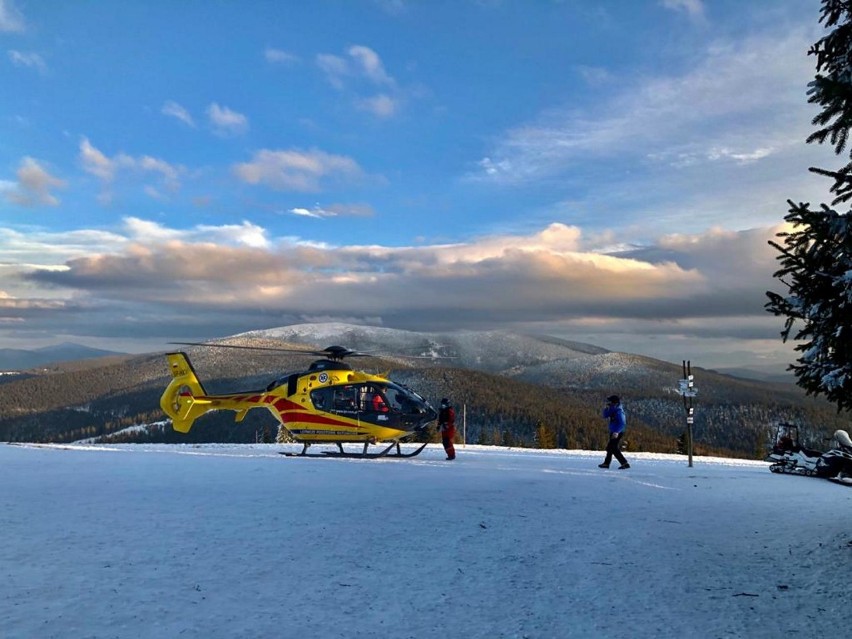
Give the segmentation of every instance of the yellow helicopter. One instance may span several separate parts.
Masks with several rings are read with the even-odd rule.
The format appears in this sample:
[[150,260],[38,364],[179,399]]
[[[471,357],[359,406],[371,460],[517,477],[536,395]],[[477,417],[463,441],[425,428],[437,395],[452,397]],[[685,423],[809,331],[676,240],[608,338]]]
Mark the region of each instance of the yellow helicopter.
[[[261,390],[251,390],[209,396],[198,378],[187,354],[181,351],[167,353],[172,379],[160,399],[160,407],[172,419],[174,431],[188,433],[196,419],[211,411],[230,410],[235,411],[235,422],[241,422],[249,410],[262,407],[271,412],[296,442],[304,444],[300,453],[281,453],[293,456],[328,456],[363,458],[396,457],[413,457],[425,449],[426,443],[411,452],[402,452],[400,442],[416,435],[437,418],[437,412],[417,393],[380,375],[375,375],[354,369],[343,361],[346,357],[366,355],[340,346],[331,346],[319,351],[294,351],[285,349],[183,342],[184,345],[255,349],[307,353],[321,357],[302,372],[295,372],[276,379]],[[317,454],[308,454],[311,444],[334,444],[338,449]],[[364,445],[360,452],[348,452],[342,445],[347,443],[356,443]],[[375,452],[369,452],[369,445],[387,444]]]

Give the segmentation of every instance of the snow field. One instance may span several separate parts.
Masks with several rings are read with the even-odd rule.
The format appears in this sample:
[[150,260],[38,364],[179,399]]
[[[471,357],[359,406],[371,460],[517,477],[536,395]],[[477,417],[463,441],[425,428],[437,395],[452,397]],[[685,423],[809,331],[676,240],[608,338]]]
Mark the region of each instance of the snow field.
[[541,451],[474,446],[458,447],[459,459],[447,463],[438,444],[413,459],[352,460],[289,458],[279,455],[280,445],[219,445],[189,446],[147,445],[72,446],[0,445],[0,623],[4,637],[461,637],[470,638],[653,637],[762,637],[835,634],[852,620],[847,577],[852,545],[849,516],[852,490],[819,479],[772,475],[764,462],[696,458],[692,469],[681,456],[630,454],[631,470],[597,469],[602,453],[582,451]]

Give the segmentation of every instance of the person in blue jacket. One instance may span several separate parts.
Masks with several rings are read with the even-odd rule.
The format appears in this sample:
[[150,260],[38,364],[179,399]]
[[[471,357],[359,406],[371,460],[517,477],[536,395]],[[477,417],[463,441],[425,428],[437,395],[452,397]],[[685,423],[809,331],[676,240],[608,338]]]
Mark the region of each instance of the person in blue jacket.
[[609,434],[609,439],[606,448],[606,456],[604,462],[598,465],[601,468],[609,468],[613,455],[620,463],[619,469],[626,469],[631,467],[623,455],[620,450],[620,444],[625,432],[626,426],[626,418],[624,410],[621,404],[620,399],[617,395],[612,395],[607,398],[607,405],[603,410],[602,416],[608,420]]

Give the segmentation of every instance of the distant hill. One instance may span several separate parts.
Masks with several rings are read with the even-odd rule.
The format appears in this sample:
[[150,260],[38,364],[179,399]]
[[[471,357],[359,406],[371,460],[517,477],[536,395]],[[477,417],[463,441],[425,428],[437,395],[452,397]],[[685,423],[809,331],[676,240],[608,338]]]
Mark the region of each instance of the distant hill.
[[112,351],[97,349],[73,343],[63,343],[61,344],[29,350],[15,349],[0,349],[0,372],[15,371],[22,371],[54,363],[88,359],[121,354]]
[[[371,355],[350,361],[353,366],[384,374],[413,388],[435,405],[443,395],[451,397],[459,409],[469,443],[525,446],[551,445],[567,448],[603,448],[606,429],[599,414],[605,396],[615,392],[623,397],[629,417],[629,447],[634,450],[673,452],[686,424],[682,398],[676,390],[682,367],[643,356],[608,351],[593,345],[505,332],[422,333],[335,323],[297,325],[240,334],[220,341],[234,345],[300,349],[342,345]],[[0,396],[0,441],[73,441],[78,439],[112,437],[113,441],[252,442],[263,432],[278,429],[274,418],[266,411],[250,411],[243,422],[235,424],[229,411],[204,416],[187,436],[172,432],[159,408],[159,397],[170,379],[164,355],[152,354],[68,362],[30,378],[7,381]],[[824,448],[820,438],[848,425],[827,402],[806,397],[797,386],[737,378],[702,369],[694,369],[697,388],[695,430],[697,453],[761,457],[765,452],[773,425],[781,421],[803,424],[803,438],[813,447]],[[261,387],[285,372],[305,370],[315,356],[300,354],[184,346],[210,394]]]
[[276,339],[292,343],[313,346],[344,345],[349,348],[393,360],[410,361],[405,358],[435,358],[436,362],[449,366],[474,369],[501,374],[515,374],[528,368],[555,362],[599,356],[610,352],[597,346],[550,337],[529,336],[505,331],[463,331],[448,333],[434,333],[416,332],[380,327],[359,326],[340,323],[302,324],[238,334],[233,339]]
[[786,370],[786,365],[771,365],[769,366],[757,366],[746,368],[721,368],[715,369],[718,373],[740,378],[782,383],[795,383],[795,375],[790,371]]

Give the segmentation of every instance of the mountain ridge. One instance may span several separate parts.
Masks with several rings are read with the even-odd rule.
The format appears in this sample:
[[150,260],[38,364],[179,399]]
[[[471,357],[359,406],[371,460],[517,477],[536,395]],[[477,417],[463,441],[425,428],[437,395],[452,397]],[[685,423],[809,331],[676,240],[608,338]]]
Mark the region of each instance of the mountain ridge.
[[[603,446],[603,430],[599,413],[603,398],[614,392],[623,396],[630,420],[631,444],[653,452],[672,452],[684,428],[683,403],[677,389],[682,367],[667,362],[570,341],[502,332],[425,333],[343,324],[302,324],[242,333],[216,341],[220,343],[315,350],[334,343],[370,353],[357,361],[357,367],[390,375],[435,403],[444,395],[467,408],[469,442],[536,446],[551,442],[558,447]],[[158,400],[170,376],[164,355],[148,354],[59,366],[48,374],[7,382],[0,397],[0,440],[29,441],[63,441],[108,435],[128,426],[163,421]],[[724,454],[755,457],[765,448],[772,422],[791,421],[813,424],[811,436],[815,439],[841,425],[831,405],[806,397],[798,387],[729,377],[694,367],[698,392],[695,430],[697,445]],[[262,387],[285,371],[304,370],[315,355],[189,346],[185,349],[210,394]],[[163,430],[136,433],[134,441],[252,441],[258,432],[270,429],[271,414],[253,410],[239,425],[228,412],[206,416],[188,437]]]
[[0,371],[6,372],[17,371],[25,371],[32,368],[56,363],[120,355],[125,353],[94,348],[70,342],[65,342],[60,344],[32,349],[18,349],[4,348],[0,349]]

